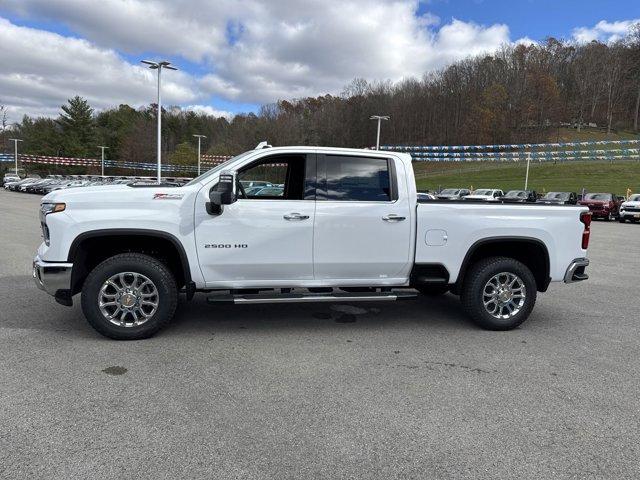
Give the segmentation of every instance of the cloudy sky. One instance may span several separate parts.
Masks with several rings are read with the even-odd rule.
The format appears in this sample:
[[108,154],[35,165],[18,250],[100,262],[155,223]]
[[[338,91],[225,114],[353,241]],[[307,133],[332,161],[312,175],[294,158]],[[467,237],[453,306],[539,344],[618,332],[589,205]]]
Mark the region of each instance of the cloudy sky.
[[0,103],[8,106],[12,122],[24,115],[56,115],[65,100],[77,94],[87,98],[94,107],[100,109],[124,103],[137,106],[155,101],[155,76],[138,62],[142,59],[168,59],[181,70],[163,72],[163,96],[168,103],[216,114],[228,114],[256,110],[260,104],[280,99],[339,92],[355,77],[398,80],[410,76],[417,76],[468,55],[489,52],[507,42],[538,41],[550,36],[579,41],[612,41],[624,35],[630,24],[640,17],[640,0],[262,0],[19,0],[0,0]]

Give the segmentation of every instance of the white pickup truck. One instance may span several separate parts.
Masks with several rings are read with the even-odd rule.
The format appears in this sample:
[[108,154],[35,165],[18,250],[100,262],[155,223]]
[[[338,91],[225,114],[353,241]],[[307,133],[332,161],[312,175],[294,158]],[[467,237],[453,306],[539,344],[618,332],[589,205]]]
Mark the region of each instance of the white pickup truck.
[[[83,312],[90,324],[101,333],[114,339],[137,339],[151,336],[172,319],[181,292],[190,300],[196,292],[209,292],[209,302],[228,301],[238,303],[391,301],[418,295],[458,294],[471,319],[485,329],[506,330],[518,326],[530,315],[538,292],[544,292],[552,280],[567,283],[588,279],[585,272],[591,219],[587,207],[525,204],[479,203],[450,200],[418,200],[410,155],[383,151],[309,147],[260,148],[234,157],[181,187],[154,185],[122,185],[90,187],[52,192],[42,199],[40,217],[44,240],[32,264],[35,283],[62,304],[72,306],[72,297],[80,292]],[[281,186],[274,196],[246,195],[242,182],[263,180]]]

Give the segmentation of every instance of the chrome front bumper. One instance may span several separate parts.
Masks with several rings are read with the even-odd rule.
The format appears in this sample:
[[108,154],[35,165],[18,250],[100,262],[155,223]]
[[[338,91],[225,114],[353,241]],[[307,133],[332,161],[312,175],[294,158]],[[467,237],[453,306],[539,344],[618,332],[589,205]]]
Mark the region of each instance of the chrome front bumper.
[[586,280],[590,277],[585,273],[586,268],[589,264],[589,258],[578,258],[573,260],[567,269],[564,278],[564,283],[572,283]]
[[46,262],[42,261],[37,254],[33,261],[33,278],[35,283],[38,288],[45,291],[49,294],[55,296],[60,292],[70,291],[71,287],[71,276],[73,265],[72,263]]

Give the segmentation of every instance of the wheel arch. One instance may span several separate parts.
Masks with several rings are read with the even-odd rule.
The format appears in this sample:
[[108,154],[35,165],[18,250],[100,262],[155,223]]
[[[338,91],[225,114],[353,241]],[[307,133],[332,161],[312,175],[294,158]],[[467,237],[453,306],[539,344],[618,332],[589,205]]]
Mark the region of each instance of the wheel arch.
[[134,252],[147,254],[164,262],[170,269],[175,276],[178,285],[187,287],[188,297],[192,296],[195,289],[192,279],[188,257],[182,243],[173,235],[167,232],[149,229],[127,229],[102,229],[83,232],[76,237],[71,244],[67,257],[67,261],[74,264],[71,282],[71,289],[72,295],[80,291],[84,280],[90,271],[103,260],[119,253]]
[[541,292],[546,291],[551,280],[550,275],[550,258],[548,249],[545,243],[537,238],[529,237],[499,236],[478,240],[471,246],[465,255],[455,286],[456,290],[460,290],[467,272],[471,265],[481,259],[493,256],[500,256],[512,258],[525,264],[531,271],[536,281],[537,290]]

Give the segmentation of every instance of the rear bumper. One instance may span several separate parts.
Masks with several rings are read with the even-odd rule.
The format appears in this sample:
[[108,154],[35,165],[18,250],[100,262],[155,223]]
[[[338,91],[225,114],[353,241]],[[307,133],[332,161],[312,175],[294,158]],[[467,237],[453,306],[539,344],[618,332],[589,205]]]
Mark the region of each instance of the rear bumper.
[[43,262],[37,254],[33,261],[33,276],[34,282],[38,288],[57,298],[67,297],[71,289],[71,278],[73,263]]
[[586,280],[589,278],[586,272],[586,268],[589,264],[589,258],[578,258],[573,260],[567,269],[564,278],[564,283],[573,283]]

